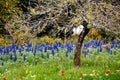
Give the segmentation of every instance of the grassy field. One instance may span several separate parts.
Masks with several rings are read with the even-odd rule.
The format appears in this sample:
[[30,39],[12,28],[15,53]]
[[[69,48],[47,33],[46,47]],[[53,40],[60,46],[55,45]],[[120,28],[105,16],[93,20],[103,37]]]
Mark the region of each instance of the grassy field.
[[[75,67],[73,62],[74,56],[74,48],[71,52],[70,51],[68,56],[66,56],[66,52],[67,50],[68,49],[64,48],[65,49],[59,48],[59,51],[54,51],[54,57],[53,54],[50,50],[47,50],[47,52],[42,51],[44,52],[36,51],[35,57],[31,51],[29,52],[23,51],[22,57],[17,50],[17,53],[16,51],[17,56],[17,60],[15,61],[14,62],[15,58],[9,59],[10,54],[12,54],[13,53],[9,53],[9,55],[1,55],[2,58],[4,58],[4,60],[0,60],[1,65],[0,68],[0,80],[120,80],[120,51],[118,48],[116,54],[110,54],[105,50],[103,50],[103,51],[99,53],[98,54],[96,49],[92,49],[93,54],[87,54],[85,57],[82,53],[81,58],[81,63],[82,61],[81,67]],[[49,56],[48,54],[49,52]]]

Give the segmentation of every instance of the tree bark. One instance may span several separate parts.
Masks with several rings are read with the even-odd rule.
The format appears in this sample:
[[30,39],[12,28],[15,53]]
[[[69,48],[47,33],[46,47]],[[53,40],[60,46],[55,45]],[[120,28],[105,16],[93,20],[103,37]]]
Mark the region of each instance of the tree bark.
[[82,45],[84,38],[88,33],[90,29],[87,28],[87,24],[89,24],[85,21],[83,21],[83,24],[84,28],[82,32],[80,33],[77,44],[76,43],[76,47],[74,57],[74,65],[77,66],[81,66],[80,55],[81,55]]

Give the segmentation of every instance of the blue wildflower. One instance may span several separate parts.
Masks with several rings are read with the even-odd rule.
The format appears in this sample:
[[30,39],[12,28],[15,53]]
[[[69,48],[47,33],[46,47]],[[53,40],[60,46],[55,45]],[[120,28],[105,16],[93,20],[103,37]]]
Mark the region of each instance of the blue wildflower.
[[3,51],[1,47],[0,48],[0,53],[2,54]]
[[14,62],[18,61],[17,60],[17,56],[14,56]]
[[23,59],[25,62],[26,58],[26,55],[24,54]]
[[68,57],[68,51],[66,51],[66,57]]
[[10,54],[10,60],[12,60],[12,54]]
[[33,47],[33,55],[36,56],[36,49],[37,48]]
[[107,52],[110,54],[111,52],[110,48],[106,47]]
[[15,43],[13,42],[11,47],[12,47],[13,50],[15,47]]
[[43,52],[43,48],[42,47],[38,47],[38,51]]
[[28,47],[32,47],[32,43],[30,41],[28,44]]
[[47,52],[47,46],[44,47],[44,52]]
[[48,41],[47,43],[46,41],[46,46],[49,45]]
[[52,54],[54,57],[54,49],[52,49]]
[[52,50],[52,46],[54,45],[50,44],[48,47],[48,50]]
[[15,47],[15,48],[17,51],[19,47],[18,46],[17,44]]

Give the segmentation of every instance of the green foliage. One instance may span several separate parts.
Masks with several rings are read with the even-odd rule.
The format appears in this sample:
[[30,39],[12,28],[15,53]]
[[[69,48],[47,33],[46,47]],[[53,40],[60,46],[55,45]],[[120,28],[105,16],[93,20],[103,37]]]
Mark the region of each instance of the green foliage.
[[[11,0],[13,1],[9,0],[0,0],[0,35],[5,36],[6,35],[10,35],[9,30],[10,29],[6,29],[5,24],[6,26],[6,22],[7,24],[15,14],[16,15],[20,10],[20,8],[18,6],[19,0]],[[13,23],[15,23],[14,21]],[[11,26],[11,25],[10,24],[10,26]]]
[[17,6],[19,2],[19,0],[11,0],[13,1],[9,0],[0,0],[0,4],[1,8],[0,13],[0,17],[6,19],[6,20],[11,18],[12,16],[12,15],[16,14],[17,11],[18,13],[19,9]]

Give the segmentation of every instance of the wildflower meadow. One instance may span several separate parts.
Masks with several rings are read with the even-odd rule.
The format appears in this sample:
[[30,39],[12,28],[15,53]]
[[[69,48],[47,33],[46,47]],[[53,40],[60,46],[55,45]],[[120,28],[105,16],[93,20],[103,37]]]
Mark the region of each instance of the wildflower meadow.
[[84,42],[82,50],[81,61],[82,62],[81,67],[75,67],[73,63],[74,58],[74,54],[75,46],[77,43],[73,42],[58,42],[56,41],[55,43],[43,42],[37,43],[33,45],[32,42],[29,42],[28,45],[23,44],[19,45],[17,45],[13,43],[11,45],[7,46],[1,46],[0,49],[0,80],[120,80],[120,40],[116,41],[96,40],[89,40],[91,41]]

